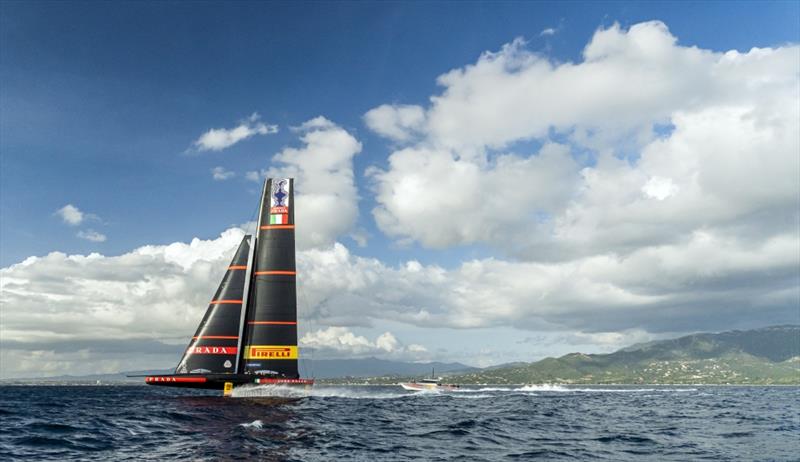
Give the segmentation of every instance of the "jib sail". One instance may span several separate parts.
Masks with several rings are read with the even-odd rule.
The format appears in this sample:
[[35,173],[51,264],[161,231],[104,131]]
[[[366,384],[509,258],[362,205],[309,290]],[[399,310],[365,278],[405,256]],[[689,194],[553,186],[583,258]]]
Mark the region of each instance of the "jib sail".
[[295,247],[293,178],[274,178],[267,181],[262,195],[247,311],[243,328],[242,350],[240,354],[240,373],[280,378],[295,379],[299,377],[298,367]]
[[250,245],[249,244],[250,236],[245,236],[227,270],[200,324],[175,372],[179,374],[194,373],[234,373],[237,359],[237,348],[243,304],[243,297]]

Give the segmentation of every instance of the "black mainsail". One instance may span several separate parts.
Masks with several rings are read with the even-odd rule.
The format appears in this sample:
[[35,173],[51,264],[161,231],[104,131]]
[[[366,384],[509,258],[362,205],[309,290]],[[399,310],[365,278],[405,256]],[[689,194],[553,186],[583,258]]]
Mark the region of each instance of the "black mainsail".
[[258,234],[258,245],[255,252],[251,290],[243,330],[242,351],[239,370],[246,374],[267,375],[286,378],[299,378],[298,369],[295,248],[293,179],[269,179],[262,196]]
[[298,366],[294,201],[294,181],[290,178],[265,179],[260,204],[256,235],[244,237],[222,281],[186,351],[173,374],[146,377],[147,384],[229,390],[235,386],[248,383],[286,385],[313,385],[313,379],[299,379]]

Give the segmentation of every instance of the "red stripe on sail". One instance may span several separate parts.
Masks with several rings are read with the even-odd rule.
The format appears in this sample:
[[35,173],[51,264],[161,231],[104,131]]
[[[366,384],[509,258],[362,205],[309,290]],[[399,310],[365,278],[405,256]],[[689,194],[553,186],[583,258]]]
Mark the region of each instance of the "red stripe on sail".
[[298,322],[290,321],[251,321],[247,323],[249,324],[258,325],[296,325],[297,323]]
[[294,229],[296,225],[264,225],[260,227],[261,230],[282,229]]
[[213,300],[209,303],[212,304],[241,304],[244,302],[241,300]]
[[236,336],[194,336],[193,339],[237,339],[240,337]]
[[244,265],[232,265],[234,266],[229,266],[228,270],[246,270],[248,266]]

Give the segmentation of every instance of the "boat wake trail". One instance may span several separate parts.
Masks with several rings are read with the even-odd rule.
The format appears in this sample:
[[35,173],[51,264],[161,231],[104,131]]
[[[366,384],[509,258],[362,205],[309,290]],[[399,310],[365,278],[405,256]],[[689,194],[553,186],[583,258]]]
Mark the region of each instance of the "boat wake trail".
[[378,391],[367,388],[361,389],[338,387],[315,387],[311,389],[306,389],[298,387],[290,387],[270,385],[249,385],[235,388],[232,393],[232,398],[284,398],[288,399],[311,398],[337,398],[360,399],[394,399],[408,397],[414,395],[410,393]]
[[354,387],[316,386],[310,389],[299,387],[272,385],[247,385],[235,388],[231,396],[235,398],[272,398],[288,400],[306,398],[332,398],[378,400],[412,398],[422,398],[448,396],[468,399],[487,398],[508,394],[519,394],[533,396],[550,393],[637,393],[648,392],[653,393],[696,392],[696,388],[659,387],[649,388],[631,388],[627,387],[613,388],[606,387],[602,388],[588,387],[578,388],[548,384],[528,385],[518,387],[497,387],[463,388],[445,391],[435,390],[426,390],[410,392],[399,389],[395,391],[385,387]]

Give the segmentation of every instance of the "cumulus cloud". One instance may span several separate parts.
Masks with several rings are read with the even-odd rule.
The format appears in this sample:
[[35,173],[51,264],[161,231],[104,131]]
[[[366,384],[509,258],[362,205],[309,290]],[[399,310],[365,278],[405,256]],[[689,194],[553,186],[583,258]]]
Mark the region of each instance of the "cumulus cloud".
[[[516,262],[490,258],[467,261],[452,269],[412,261],[392,266],[373,258],[358,257],[341,244],[304,250],[297,254],[301,308],[301,326],[322,326],[301,334],[301,345],[319,350],[321,356],[372,355],[408,359],[428,358],[426,345],[405,344],[389,332],[372,339],[353,333],[347,326],[373,327],[384,323],[457,329],[503,327],[582,336],[585,345],[616,346],[631,335],[620,337],[614,332],[682,332],[708,329],[719,330],[782,322],[795,317],[800,295],[797,285],[800,248],[793,234],[778,236],[754,248],[739,237],[708,232],[697,232],[684,242],[642,249],[627,256],[592,256],[568,262]],[[233,227],[214,239],[141,247],[120,256],[51,254],[32,258],[0,270],[0,303],[16,308],[5,311],[0,333],[3,343],[3,373],[8,376],[22,374],[33,352],[56,373],[86,369],[87,358],[98,359],[98,369],[172,367],[200,319],[244,232]],[[130,362],[123,353],[110,354],[109,341],[126,346]]]
[[104,242],[107,240],[107,236],[91,229],[82,230],[77,233],[77,237],[94,242]]
[[323,117],[317,117],[294,129],[299,135],[303,146],[299,148],[287,147],[273,157],[273,167],[258,174],[248,173],[248,179],[262,177],[295,177],[296,220],[298,224],[297,243],[299,249],[331,244],[337,236],[347,233],[353,228],[358,215],[358,196],[353,174],[353,157],[361,151],[362,144],[345,130]]
[[541,149],[537,156],[501,155],[496,157],[491,167],[457,157],[450,151],[416,147],[394,152],[390,157],[388,170],[372,169],[368,173],[375,182],[376,200],[380,204],[373,212],[377,224],[387,235],[401,237],[409,236],[430,247],[446,247],[456,243],[468,243],[500,240],[511,232],[527,234],[528,222],[536,219],[535,215],[552,214],[565,207],[574,194],[580,168],[571,157],[567,147],[550,143]]
[[[218,239],[206,240],[195,239],[188,243],[141,247],[120,256],[106,256],[96,253],[85,255],[70,255],[54,252],[42,257],[31,257],[17,264],[0,269],[0,300],[3,306],[15,306],[15,310],[4,310],[0,334],[7,354],[9,342],[18,342],[44,355],[49,351],[57,355],[69,349],[62,342],[132,341],[169,342],[184,345],[199,321],[232,255],[244,234],[239,228],[225,231]],[[4,373],[12,374],[19,364],[4,361]],[[77,363],[64,362],[62,373]],[[138,351],[130,351],[129,356],[136,356]],[[13,349],[21,349],[18,343]]]
[[215,181],[224,181],[232,178],[236,175],[235,172],[229,171],[222,167],[218,166],[211,169],[212,176]]
[[263,175],[262,173],[258,171],[247,171],[245,174],[245,178],[249,181],[258,182],[262,182],[265,174],[267,173],[265,171]]
[[77,207],[71,204],[68,204],[63,207],[54,213],[61,218],[65,224],[72,226],[76,226],[81,224],[85,219],[90,218],[96,217],[95,215],[89,214],[83,212]]
[[389,105],[385,104],[368,111],[364,116],[364,120],[368,127],[377,133],[388,138],[398,141],[408,141],[418,132],[422,130],[425,122],[425,114],[424,110],[421,106],[409,105]]
[[471,328],[492,327],[608,332],[626,329],[680,332],[701,329],[717,329],[751,323],[785,322],[795,316],[800,294],[795,282],[800,274],[798,269],[800,246],[792,234],[776,237],[756,248],[737,237],[698,232],[684,242],[639,250],[625,258],[614,256],[591,256],[568,262],[541,263],[504,261],[491,258],[466,262],[451,270],[412,261],[396,267],[388,266],[377,260],[354,256],[342,245],[304,252],[297,256],[312,317],[337,325],[367,325],[376,320],[389,320],[425,327]]
[[[369,169],[378,204],[372,212],[380,229],[400,242],[416,242],[435,248],[474,244],[490,245],[514,258],[534,261],[569,260],[597,255],[633,252],[647,247],[686,242],[696,231],[708,228],[719,234],[735,233],[755,247],[797,228],[800,137],[799,51],[797,46],[719,52],[680,45],[662,22],[638,23],[626,30],[617,25],[598,30],[584,49],[582,61],[559,63],[529,51],[521,39],[484,54],[475,63],[451,71],[437,78],[443,89],[415,119],[416,142],[391,153],[388,166]],[[404,126],[393,113],[399,105],[382,105],[367,114],[383,114],[383,123],[367,123],[373,130],[393,140],[403,139]]]
[[278,131],[277,125],[270,125],[260,122],[260,115],[254,112],[251,116],[244,120],[238,126],[229,129],[219,128],[210,129],[199,137],[193,144],[194,148],[200,151],[218,151],[223,150],[239,142],[256,135],[265,135],[275,133]]
[[379,355],[385,357],[400,358],[409,360],[420,359],[427,353],[427,349],[422,345],[414,344],[405,346],[390,332],[385,332],[372,341],[363,336],[353,334],[348,328],[335,326],[306,333],[299,341],[302,347],[315,349],[315,356],[324,357],[363,357]]
[[353,158],[362,150],[362,145],[355,137],[325,117],[319,116],[290,129],[300,137],[301,148],[287,147],[272,157],[272,168],[245,172],[245,180],[261,183],[265,178],[290,177],[295,178],[296,220],[298,224],[296,236],[298,250],[318,246],[327,246],[333,243],[338,236],[347,235],[360,244],[365,244],[367,237],[363,230],[354,229],[358,215],[358,195],[353,168]]
[[87,255],[70,255],[54,252],[42,257],[33,257],[1,270],[4,305],[19,303],[19,310],[4,313],[3,338],[8,340],[31,341],[77,338],[126,338],[149,337],[152,332],[159,332],[159,338],[180,338],[185,336],[184,322],[202,313],[213,290],[224,272],[227,260],[242,238],[244,232],[235,228],[224,232],[219,238],[206,241],[195,239],[190,243],[174,243],[169,245],[141,247],[120,256],[109,257],[94,253]]

